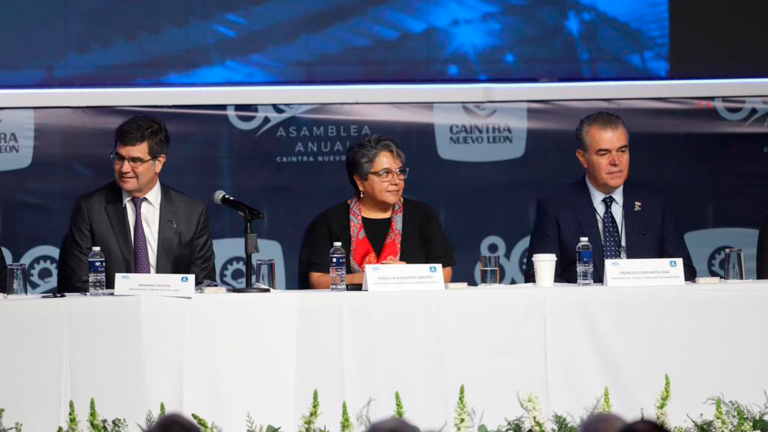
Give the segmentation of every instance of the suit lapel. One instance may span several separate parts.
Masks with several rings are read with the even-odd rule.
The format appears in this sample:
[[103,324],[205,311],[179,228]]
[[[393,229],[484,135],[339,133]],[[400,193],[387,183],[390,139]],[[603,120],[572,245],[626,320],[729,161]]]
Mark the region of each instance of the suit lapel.
[[158,240],[156,269],[157,273],[173,273],[171,256],[174,250],[177,239],[178,223],[178,208],[168,187],[161,185],[161,195],[160,214],[158,232]]
[[[584,235],[588,237],[590,242],[593,246],[593,254],[595,269],[594,280],[601,283],[604,263],[602,241],[600,234],[595,211],[586,183],[586,179],[583,176],[574,186],[573,203],[573,207]],[[574,244],[573,249],[575,254],[576,243]]]
[[130,227],[126,212],[122,202],[122,195],[119,188],[115,186],[114,190],[109,192],[105,209],[110,224],[124,262],[125,268],[128,273],[134,272],[133,248],[131,238]]

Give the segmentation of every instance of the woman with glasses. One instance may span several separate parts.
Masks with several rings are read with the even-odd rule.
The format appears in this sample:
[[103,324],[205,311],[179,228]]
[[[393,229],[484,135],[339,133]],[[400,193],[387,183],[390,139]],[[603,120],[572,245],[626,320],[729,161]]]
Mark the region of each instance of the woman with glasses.
[[329,251],[334,241],[340,241],[347,254],[347,285],[362,284],[366,264],[442,263],[446,283],[451,280],[452,267],[456,265],[452,248],[434,211],[425,204],[402,197],[409,171],[405,164],[405,155],[391,139],[374,135],[363,142],[349,147],[346,156],[346,165],[349,181],[355,192],[351,198],[323,212],[311,225],[301,255],[301,268],[309,273],[309,287],[314,288],[330,288],[329,265]]

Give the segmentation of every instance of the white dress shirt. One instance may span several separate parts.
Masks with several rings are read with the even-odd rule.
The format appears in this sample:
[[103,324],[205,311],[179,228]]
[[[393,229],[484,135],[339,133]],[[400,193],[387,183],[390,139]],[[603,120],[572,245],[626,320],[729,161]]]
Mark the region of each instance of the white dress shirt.
[[[152,190],[149,191],[144,198],[146,199],[141,206],[141,217],[147,243],[149,257],[150,273],[156,273],[157,251],[160,217],[161,191],[160,182],[158,181]],[[132,196],[123,190],[122,192],[123,204],[125,208],[129,223],[132,245],[133,243],[136,214],[136,210],[132,200]]]
[[[623,184],[609,195],[613,197],[615,201],[611,206],[612,213],[619,229],[619,234],[622,248],[626,251],[626,238],[623,217]],[[597,220],[599,230],[601,237],[601,242],[604,235],[603,218],[605,211],[605,205],[602,201],[607,195],[603,193],[593,186],[585,175],[585,180],[587,184]]]

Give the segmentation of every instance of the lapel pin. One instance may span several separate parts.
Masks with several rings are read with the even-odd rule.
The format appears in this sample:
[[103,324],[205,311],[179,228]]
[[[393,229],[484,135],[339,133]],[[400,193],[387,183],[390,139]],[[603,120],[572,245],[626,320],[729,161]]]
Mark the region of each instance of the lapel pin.
[[638,201],[635,201],[634,204],[634,211],[641,211],[642,209],[642,203]]
[[169,220],[171,228],[176,229],[178,228],[177,222],[174,220]]

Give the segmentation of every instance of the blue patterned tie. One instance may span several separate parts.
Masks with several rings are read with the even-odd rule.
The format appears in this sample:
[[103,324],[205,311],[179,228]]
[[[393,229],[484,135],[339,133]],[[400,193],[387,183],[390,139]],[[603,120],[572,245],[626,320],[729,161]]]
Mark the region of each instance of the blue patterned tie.
[[141,215],[141,207],[143,202],[146,198],[133,197],[132,200],[136,209],[134,232],[134,251],[135,273],[150,273],[150,266],[149,262],[148,249],[145,232],[143,227]]
[[621,243],[617,223],[611,211],[611,206],[615,200],[612,196],[608,195],[602,200],[606,207],[603,217],[603,250],[605,259],[619,259],[621,256],[620,251]]

